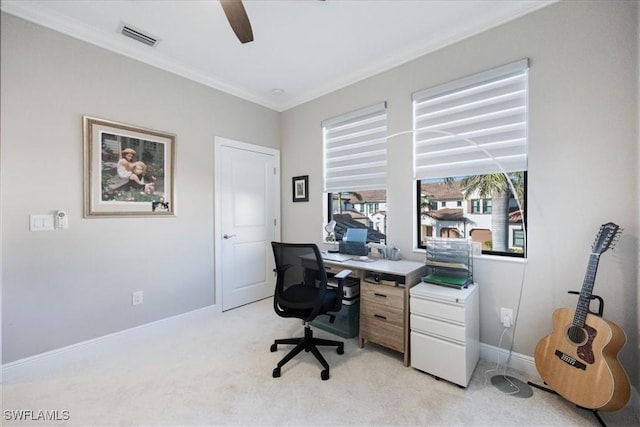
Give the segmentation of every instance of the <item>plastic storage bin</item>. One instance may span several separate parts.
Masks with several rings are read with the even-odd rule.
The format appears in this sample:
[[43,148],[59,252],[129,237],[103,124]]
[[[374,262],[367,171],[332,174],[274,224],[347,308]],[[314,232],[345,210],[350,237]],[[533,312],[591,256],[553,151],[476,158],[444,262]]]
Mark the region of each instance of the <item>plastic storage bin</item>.
[[330,324],[330,317],[325,315],[318,316],[310,323],[315,327],[319,328],[345,338],[352,338],[358,336],[359,330],[360,301],[359,300],[350,305],[346,305],[343,303],[342,309],[337,313],[332,313],[335,317],[335,321]]

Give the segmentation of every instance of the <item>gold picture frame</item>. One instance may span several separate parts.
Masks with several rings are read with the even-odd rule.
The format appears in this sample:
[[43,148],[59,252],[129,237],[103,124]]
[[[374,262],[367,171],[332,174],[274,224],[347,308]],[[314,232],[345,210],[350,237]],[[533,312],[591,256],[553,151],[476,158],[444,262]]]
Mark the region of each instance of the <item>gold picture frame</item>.
[[83,115],[84,159],[84,217],[92,217],[127,216],[131,217],[148,216],[176,216],[175,166],[175,151],[176,135],[168,133]]

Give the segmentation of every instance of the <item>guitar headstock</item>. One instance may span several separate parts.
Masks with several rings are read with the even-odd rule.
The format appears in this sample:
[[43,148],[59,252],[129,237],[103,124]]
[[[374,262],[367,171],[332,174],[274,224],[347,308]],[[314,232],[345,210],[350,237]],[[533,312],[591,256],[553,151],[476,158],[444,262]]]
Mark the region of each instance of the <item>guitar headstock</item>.
[[602,225],[592,246],[592,253],[599,254],[603,253],[607,250],[614,247],[617,242],[622,231],[622,228],[612,222],[607,223]]

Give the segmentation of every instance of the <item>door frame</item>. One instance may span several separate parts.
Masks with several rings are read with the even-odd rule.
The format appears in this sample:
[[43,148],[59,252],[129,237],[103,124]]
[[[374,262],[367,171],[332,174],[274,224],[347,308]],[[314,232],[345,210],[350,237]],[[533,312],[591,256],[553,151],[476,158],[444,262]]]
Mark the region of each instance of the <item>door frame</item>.
[[276,149],[230,139],[223,137],[215,136],[214,147],[214,163],[215,167],[214,178],[214,293],[216,312],[222,313],[222,244],[223,240],[222,235],[223,231],[221,221],[221,192],[220,183],[221,179],[220,175],[221,171],[221,154],[222,147],[226,147],[239,150],[256,152],[262,154],[274,156],[276,170],[274,176],[274,217],[276,222],[275,233],[275,239],[280,241],[281,225],[280,208],[281,202],[280,161],[280,151]]

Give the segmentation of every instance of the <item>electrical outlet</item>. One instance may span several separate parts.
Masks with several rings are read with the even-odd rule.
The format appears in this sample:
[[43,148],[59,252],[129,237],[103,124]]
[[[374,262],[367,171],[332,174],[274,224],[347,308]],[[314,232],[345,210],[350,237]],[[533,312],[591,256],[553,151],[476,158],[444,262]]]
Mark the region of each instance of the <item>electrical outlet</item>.
[[132,305],[138,305],[143,304],[143,291],[136,291],[132,293]]
[[505,328],[510,328],[513,324],[513,310],[509,308],[501,308],[500,319],[500,321]]

